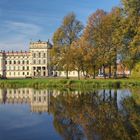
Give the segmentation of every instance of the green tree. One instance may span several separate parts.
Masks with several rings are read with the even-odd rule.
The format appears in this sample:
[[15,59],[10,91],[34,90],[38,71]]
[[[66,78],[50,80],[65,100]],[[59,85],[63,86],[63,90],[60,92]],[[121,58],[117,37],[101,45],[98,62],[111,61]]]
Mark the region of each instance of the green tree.
[[123,37],[123,44],[122,59],[122,63],[129,68],[130,72],[132,71],[132,70],[140,59],[140,4],[139,0],[122,0],[123,8],[123,16],[124,14],[122,26],[123,28],[123,33],[122,31]]

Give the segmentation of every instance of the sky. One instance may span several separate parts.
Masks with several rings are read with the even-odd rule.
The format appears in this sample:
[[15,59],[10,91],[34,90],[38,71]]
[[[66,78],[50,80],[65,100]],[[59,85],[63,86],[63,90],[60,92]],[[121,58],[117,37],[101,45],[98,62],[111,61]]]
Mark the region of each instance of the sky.
[[28,50],[30,41],[36,41],[41,40],[43,41],[52,40],[53,34],[61,24],[63,19],[68,13],[73,12],[76,14],[77,18],[78,19],[86,26],[87,21],[89,16],[98,9],[102,9],[108,12],[114,7],[116,6],[120,6],[120,0],[0,0],[0,50],[12,51]]

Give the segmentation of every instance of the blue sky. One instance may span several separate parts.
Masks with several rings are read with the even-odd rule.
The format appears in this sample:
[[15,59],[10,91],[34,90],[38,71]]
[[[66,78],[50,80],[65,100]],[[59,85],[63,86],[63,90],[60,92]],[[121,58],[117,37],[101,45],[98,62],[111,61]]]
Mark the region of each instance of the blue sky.
[[73,12],[76,14],[78,19],[82,21],[85,26],[89,15],[90,15],[98,9],[104,9],[105,11],[109,11],[115,6],[119,6],[120,4],[120,0],[0,0],[0,50],[28,50],[30,40],[36,41],[40,39],[40,40],[47,41],[49,38],[51,41],[54,31],[60,26],[64,16],[71,12]]

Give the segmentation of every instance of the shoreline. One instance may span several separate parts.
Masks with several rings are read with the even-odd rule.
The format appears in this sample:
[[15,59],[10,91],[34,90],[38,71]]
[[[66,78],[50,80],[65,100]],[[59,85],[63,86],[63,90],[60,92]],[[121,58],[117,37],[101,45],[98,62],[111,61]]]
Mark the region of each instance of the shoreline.
[[127,87],[125,88],[134,87],[139,87],[140,85],[140,79],[106,79],[91,79],[83,80],[85,79],[80,80],[72,79],[64,79],[52,78],[49,78],[45,79],[1,79],[0,82],[0,88],[15,88],[24,87],[41,88],[120,88]]

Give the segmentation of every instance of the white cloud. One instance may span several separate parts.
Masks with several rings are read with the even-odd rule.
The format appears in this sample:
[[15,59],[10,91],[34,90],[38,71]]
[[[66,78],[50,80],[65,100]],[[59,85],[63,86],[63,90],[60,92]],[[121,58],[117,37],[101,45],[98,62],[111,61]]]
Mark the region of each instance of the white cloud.
[[5,51],[10,50],[8,51],[14,50],[18,50],[16,51],[23,50],[27,50],[29,48],[28,44],[30,40],[30,39],[34,39],[39,38],[40,34],[41,34],[42,28],[39,26],[35,24],[21,22],[5,21],[2,25],[1,23],[0,36],[1,36],[0,41],[0,50],[7,50]]
[[6,21],[5,24],[5,28],[6,26],[7,30],[12,31],[18,33],[22,35],[34,35],[38,34],[41,30],[41,27],[34,24],[27,23],[19,22]]

